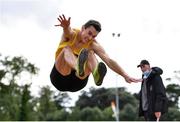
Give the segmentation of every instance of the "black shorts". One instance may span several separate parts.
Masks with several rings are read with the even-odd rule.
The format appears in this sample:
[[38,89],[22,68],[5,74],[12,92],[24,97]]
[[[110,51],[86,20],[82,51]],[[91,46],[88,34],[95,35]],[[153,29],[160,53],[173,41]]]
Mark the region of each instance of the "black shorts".
[[86,86],[88,79],[89,76],[82,80],[83,79],[80,79],[75,75],[76,71],[74,70],[72,70],[70,74],[66,76],[61,75],[57,70],[55,66],[55,64],[52,70],[50,75],[50,79],[52,83],[55,87],[57,89],[61,91],[66,91],[75,92],[82,89]]

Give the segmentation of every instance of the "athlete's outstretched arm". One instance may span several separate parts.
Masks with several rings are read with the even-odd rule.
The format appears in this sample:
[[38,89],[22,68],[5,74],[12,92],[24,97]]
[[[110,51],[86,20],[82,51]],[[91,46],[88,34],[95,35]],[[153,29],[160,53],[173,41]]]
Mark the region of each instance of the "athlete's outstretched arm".
[[63,14],[62,17],[60,14],[58,18],[57,18],[60,23],[54,26],[61,26],[63,29],[63,34],[65,38],[68,37],[68,38],[72,35],[72,31],[70,26],[70,22],[71,18],[70,16],[67,20],[66,18]]
[[115,72],[122,76],[126,81],[126,82],[130,83],[132,82],[136,82],[136,79],[130,77],[123,69],[119,64],[118,66],[118,63],[114,60],[109,57],[101,45],[96,42],[95,42],[91,45],[92,47],[92,48],[97,55],[107,64],[107,66]]

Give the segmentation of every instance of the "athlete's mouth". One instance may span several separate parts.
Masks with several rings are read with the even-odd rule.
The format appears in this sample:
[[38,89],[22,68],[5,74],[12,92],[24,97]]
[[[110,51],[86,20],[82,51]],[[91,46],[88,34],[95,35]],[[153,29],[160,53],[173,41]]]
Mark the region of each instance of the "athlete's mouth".
[[83,43],[85,43],[89,40],[86,38],[85,38],[83,39]]

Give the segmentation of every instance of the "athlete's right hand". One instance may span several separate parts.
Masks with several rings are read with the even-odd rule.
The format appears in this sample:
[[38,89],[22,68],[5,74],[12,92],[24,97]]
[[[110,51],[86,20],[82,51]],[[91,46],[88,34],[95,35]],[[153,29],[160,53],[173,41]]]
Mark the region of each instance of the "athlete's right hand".
[[54,25],[56,26],[60,26],[64,28],[65,29],[69,27],[70,25],[70,21],[71,17],[68,18],[68,21],[64,15],[61,16],[60,14],[58,18],[57,18],[60,23],[61,24]]

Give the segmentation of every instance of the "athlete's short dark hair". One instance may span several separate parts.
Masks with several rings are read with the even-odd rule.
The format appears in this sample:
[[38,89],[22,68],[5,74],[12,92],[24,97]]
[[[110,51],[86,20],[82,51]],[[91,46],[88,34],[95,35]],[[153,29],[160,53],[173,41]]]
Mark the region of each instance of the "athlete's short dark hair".
[[95,20],[90,20],[84,24],[85,29],[91,26],[93,26],[96,30],[96,31],[100,32],[101,30],[101,26],[100,22],[99,22]]

